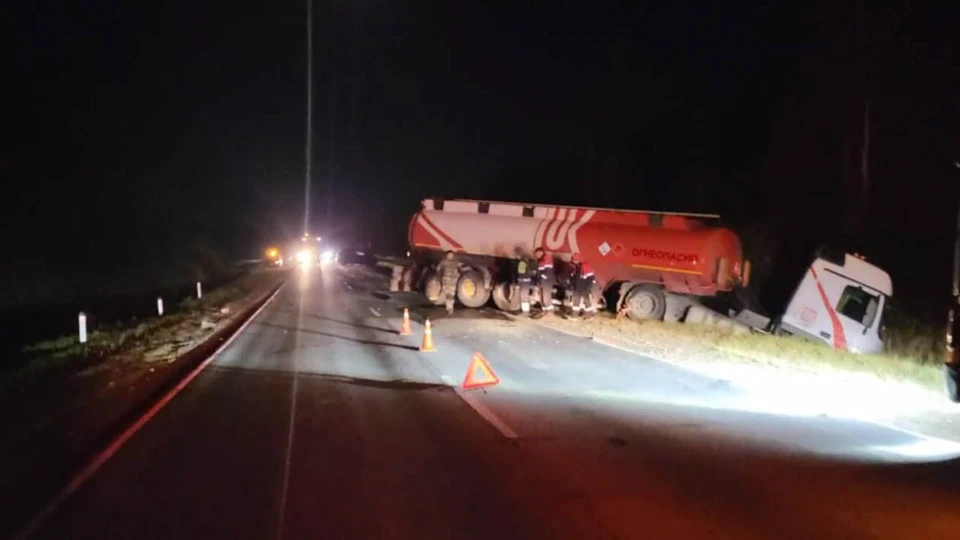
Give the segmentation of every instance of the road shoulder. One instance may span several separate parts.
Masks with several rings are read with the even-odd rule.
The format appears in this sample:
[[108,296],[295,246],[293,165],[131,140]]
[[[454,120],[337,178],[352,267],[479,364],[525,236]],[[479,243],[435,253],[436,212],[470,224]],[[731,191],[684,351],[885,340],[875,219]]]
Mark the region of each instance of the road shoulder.
[[564,319],[560,317],[546,317],[529,323],[588,339],[673,365],[709,377],[749,386],[766,395],[780,407],[794,407],[798,414],[819,414],[864,420],[927,436],[960,442],[960,422],[957,407],[941,395],[914,384],[882,379],[871,375],[837,370],[810,369],[802,365],[790,365],[788,359],[766,364],[719,351],[684,335],[673,335],[659,327],[668,323],[659,323],[656,328],[635,321],[600,318],[588,321]]
[[5,508],[4,519],[0,520],[0,531],[8,532],[47,499],[85,462],[127,425],[142,410],[214,351],[216,347],[284,282],[285,273],[261,273],[246,276],[218,301],[147,334],[110,356],[98,359],[96,364],[76,371],[48,373],[46,378],[16,387],[8,384],[0,396],[6,435],[3,447],[4,459],[0,465],[0,503]]

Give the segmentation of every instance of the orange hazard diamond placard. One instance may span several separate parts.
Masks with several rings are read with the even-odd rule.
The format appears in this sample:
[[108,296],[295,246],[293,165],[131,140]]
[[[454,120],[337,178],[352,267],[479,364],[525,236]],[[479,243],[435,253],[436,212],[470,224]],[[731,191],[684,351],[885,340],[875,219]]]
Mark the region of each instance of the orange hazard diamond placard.
[[496,385],[500,382],[498,377],[494,373],[491,367],[484,357],[479,353],[475,353],[472,358],[470,365],[462,385],[464,389]]

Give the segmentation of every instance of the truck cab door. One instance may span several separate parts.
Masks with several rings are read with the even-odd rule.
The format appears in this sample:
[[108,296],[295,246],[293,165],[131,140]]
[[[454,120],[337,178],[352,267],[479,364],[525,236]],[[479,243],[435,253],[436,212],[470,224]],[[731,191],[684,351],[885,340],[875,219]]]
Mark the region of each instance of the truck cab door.
[[845,285],[837,306],[838,314],[843,324],[849,331],[847,335],[847,348],[853,352],[878,353],[883,352],[883,342],[881,334],[882,314],[889,299],[879,292],[855,283]]
[[809,268],[801,280],[779,322],[777,332],[782,335],[791,335],[814,341],[823,342],[834,347],[830,315],[825,308],[819,292],[817,281]]
[[[886,306],[887,300],[884,295],[869,286],[857,282],[828,268],[819,277],[827,298],[839,324],[834,323],[835,331],[843,333],[844,348],[852,352],[878,353],[883,351],[883,343],[880,335],[881,315]],[[839,341],[835,335],[835,343]]]
[[867,285],[859,283],[830,269],[815,263],[808,270],[791,300],[780,324],[782,332],[824,342],[837,349],[871,353],[883,351],[883,343],[880,336],[881,316],[886,307],[887,297]]

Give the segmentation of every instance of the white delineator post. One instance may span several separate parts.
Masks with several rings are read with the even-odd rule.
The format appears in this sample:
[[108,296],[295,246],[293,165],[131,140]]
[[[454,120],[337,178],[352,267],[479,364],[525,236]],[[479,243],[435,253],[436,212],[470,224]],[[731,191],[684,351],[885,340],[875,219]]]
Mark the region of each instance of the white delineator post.
[[202,291],[201,282],[198,281],[196,284],[196,291],[197,299],[201,299],[202,297]]
[[163,316],[164,311],[163,306],[163,302],[162,297],[158,297],[157,300],[157,306],[158,316]]
[[87,338],[86,315],[81,311],[78,316],[78,325],[79,339],[79,343],[83,344],[87,342]]

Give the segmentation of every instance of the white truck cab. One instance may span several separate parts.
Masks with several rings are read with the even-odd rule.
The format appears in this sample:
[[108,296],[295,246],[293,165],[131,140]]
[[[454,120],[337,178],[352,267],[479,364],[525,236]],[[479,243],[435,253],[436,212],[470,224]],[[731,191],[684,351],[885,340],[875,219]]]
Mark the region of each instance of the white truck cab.
[[883,351],[881,332],[882,316],[892,296],[892,281],[887,272],[869,263],[860,256],[844,253],[840,256],[819,255],[809,267],[789,303],[776,329],[778,334],[791,335],[825,343],[837,349],[860,353],[878,353]]

